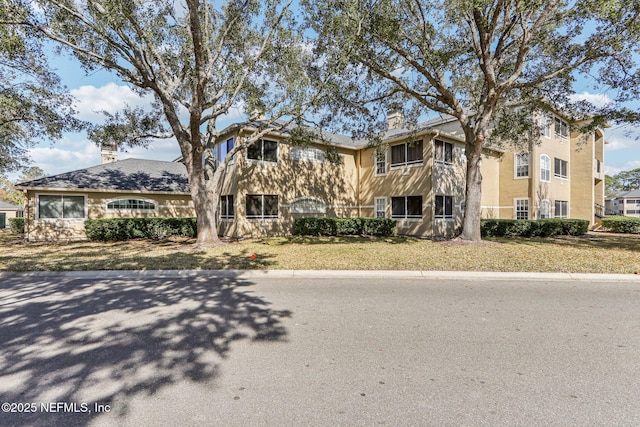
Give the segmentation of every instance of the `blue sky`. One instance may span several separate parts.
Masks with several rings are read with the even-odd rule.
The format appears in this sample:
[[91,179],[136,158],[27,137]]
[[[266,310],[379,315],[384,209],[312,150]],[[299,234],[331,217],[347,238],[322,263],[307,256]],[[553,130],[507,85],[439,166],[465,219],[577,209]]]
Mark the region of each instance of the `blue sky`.
[[[78,101],[79,118],[90,121],[99,122],[103,119],[96,111],[105,110],[114,113],[126,104],[143,106],[148,105],[149,101],[138,96],[113,74],[105,71],[97,71],[87,76],[74,58],[66,56],[57,56],[52,62],[63,82]],[[48,176],[100,164],[100,150],[93,142],[88,141],[84,133],[66,134],[63,139],[54,144],[40,143],[28,151],[33,164],[43,169]],[[615,126],[605,130],[605,137],[608,143],[605,147],[605,172],[611,175],[624,170],[640,168],[640,141],[636,140],[640,134],[640,130],[627,126]],[[120,160],[130,157],[170,161],[175,159],[181,154],[175,140],[161,140],[153,143],[147,148],[135,147],[119,153]],[[595,103],[607,102],[608,95],[594,90],[592,82],[585,80],[577,80],[575,89],[578,97],[587,99]],[[244,119],[242,111],[235,111],[227,120],[219,122],[222,127],[230,124],[234,121]],[[14,174],[10,179],[16,179],[18,174]]]

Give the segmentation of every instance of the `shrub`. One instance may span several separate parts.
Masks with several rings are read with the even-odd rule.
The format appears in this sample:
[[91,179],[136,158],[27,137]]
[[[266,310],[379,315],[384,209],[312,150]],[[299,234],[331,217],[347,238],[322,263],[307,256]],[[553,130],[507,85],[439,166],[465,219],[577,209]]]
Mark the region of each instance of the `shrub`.
[[195,237],[197,234],[196,218],[112,218],[110,219],[94,219],[85,221],[85,231],[87,236],[90,240],[111,241],[127,240],[136,238],[159,239],[163,239],[169,236],[174,236]]
[[538,236],[545,237],[561,235],[570,235],[575,236],[587,234],[589,221],[577,219],[565,219],[553,218],[555,219],[531,220],[493,219],[481,220],[481,233],[483,237],[533,237]]
[[15,217],[17,218],[9,218],[9,222],[10,230],[15,233],[24,234],[25,230],[25,222],[24,218],[20,217]]
[[621,233],[640,234],[640,218],[631,217],[615,216],[610,217],[606,217],[601,220],[604,228],[612,232]]
[[362,235],[381,236],[386,237],[394,235],[396,230],[396,221],[389,218],[326,218],[306,217],[295,219],[293,234],[298,235],[335,236],[350,235]]

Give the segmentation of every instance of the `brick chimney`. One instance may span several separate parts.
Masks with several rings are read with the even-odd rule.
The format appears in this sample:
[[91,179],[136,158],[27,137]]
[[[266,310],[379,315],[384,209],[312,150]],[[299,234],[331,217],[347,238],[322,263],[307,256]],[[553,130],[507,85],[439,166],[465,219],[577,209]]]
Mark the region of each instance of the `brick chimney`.
[[105,164],[114,162],[118,160],[117,148],[117,144],[113,143],[102,143],[101,148],[101,164]]

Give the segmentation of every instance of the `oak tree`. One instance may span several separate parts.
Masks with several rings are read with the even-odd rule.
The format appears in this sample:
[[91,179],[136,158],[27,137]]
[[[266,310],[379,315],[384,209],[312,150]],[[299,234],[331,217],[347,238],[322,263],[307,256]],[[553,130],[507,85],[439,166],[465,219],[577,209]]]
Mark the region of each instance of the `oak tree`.
[[483,151],[489,146],[509,141],[526,145],[539,133],[534,117],[537,110],[564,110],[571,116],[580,105],[569,102],[574,80],[583,74],[598,71],[603,75],[625,69],[630,63],[630,49],[637,38],[630,29],[637,25],[638,17],[636,6],[630,3],[604,0],[550,1],[497,0],[306,0],[309,21],[319,37],[318,52],[329,63],[347,57],[354,70],[360,71],[356,85],[353,78],[343,81],[342,97],[346,112],[351,106],[366,103],[400,106],[416,115],[429,111],[456,118],[464,134],[466,162],[465,209],[461,239],[480,241],[481,193],[482,176],[480,168]]

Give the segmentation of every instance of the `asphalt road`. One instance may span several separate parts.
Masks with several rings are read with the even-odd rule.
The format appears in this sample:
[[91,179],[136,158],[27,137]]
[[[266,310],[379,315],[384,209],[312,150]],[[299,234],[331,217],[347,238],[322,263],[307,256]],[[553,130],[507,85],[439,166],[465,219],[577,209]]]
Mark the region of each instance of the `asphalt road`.
[[484,276],[480,279],[399,277],[387,274],[370,277],[319,278],[188,275],[181,277],[127,276],[107,278],[89,275],[5,276],[0,279],[0,403],[0,425],[84,425],[99,426],[212,425],[216,426],[333,425],[511,425],[640,425],[640,281],[532,280]]

